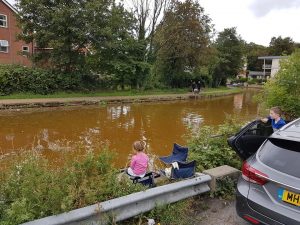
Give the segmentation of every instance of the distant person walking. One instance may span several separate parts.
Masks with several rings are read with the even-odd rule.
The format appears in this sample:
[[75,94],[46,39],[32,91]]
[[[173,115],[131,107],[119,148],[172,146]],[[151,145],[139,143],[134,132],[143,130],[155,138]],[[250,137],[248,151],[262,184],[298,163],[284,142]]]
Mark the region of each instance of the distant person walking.
[[198,91],[199,94],[201,90],[201,82],[199,80],[197,85]]
[[198,83],[197,85],[195,81],[192,83],[192,91],[194,95],[199,93]]

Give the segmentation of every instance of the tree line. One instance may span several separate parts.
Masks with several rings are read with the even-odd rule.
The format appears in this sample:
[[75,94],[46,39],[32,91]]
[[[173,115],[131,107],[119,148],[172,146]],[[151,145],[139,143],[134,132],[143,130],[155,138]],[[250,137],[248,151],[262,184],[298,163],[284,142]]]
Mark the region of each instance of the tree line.
[[203,85],[215,87],[226,84],[227,78],[236,76],[247,62],[249,70],[261,70],[261,64],[256,57],[263,55],[277,55],[290,54],[300,45],[293,42],[292,38],[272,37],[269,48],[253,43],[246,43],[234,28],[227,28],[216,35],[211,18],[206,14],[203,7],[196,0],[129,0],[125,5],[122,1],[110,0],[21,0],[16,4],[19,11],[19,24],[23,31],[19,38],[29,43],[34,42],[37,47],[31,58],[35,67],[44,67],[63,74],[75,74],[95,82],[95,78],[104,88],[119,89],[129,88],[134,89],[157,88],[167,87],[180,88],[189,86],[192,80],[202,81]]

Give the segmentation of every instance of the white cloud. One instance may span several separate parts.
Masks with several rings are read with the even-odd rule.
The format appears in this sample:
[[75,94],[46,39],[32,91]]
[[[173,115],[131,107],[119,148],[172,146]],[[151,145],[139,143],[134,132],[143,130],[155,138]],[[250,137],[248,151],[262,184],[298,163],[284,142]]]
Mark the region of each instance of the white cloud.
[[250,8],[256,16],[261,17],[266,15],[272,11],[273,10],[281,10],[285,9],[296,8],[300,7],[300,0],[254,0],[254,1],[250,6]]
[[[300,42],[300,30],[296,29],[295,25],[300,19],[300,8],[295,7],[300,0],[278,0],[228,0],[224,1],[216,0],[198,0],[201,5],[205,9],[205,13],[208,13],[212,19],[217,31],[221,31],[225,28],[233,27],[237,27],[237,31],[242,37],[242,38],[248,42],[252,42],[263,45],[268,46],[272,36],[276,36],[291,37],[295,42]],[[257,1],[261,1],[269,7],[273,9],[263,17],[256,17],[251,8]],[[280,10],[273,8],[266,3],[267,1],[272,2],[297,2],[292,4],[287,4]],[[275,6],[279,8],[279,3]]]

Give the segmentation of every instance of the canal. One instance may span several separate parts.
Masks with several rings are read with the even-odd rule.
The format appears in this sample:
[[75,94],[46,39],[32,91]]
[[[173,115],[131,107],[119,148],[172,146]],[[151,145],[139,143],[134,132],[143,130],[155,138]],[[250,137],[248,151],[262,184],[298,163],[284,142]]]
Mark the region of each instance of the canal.
[[35,150],[40,152],[44,155],[51,161],[59,163],[61,156],[67,154],[75,156],[77,151],[74,146],[74,143],[80,143],[81,148],[89,149],[95,144],[106,143],[110,149],[118,153],[116,164],[121,167],[126,164],[128,154],[131,153],[131,149],[132,143],[136,140],[145,140],[147,143],[148,151],[157,155],[166,155],[171,151],[173,143],[186,144],[186,135],[190,133],[190,130],[196,130],[205,125],[210,125],[215,126],[223,123],[227,116],[232,116],[236,115],[240,117],[245,121],[253,119],[257,116],[257,104],[253,102],[253,95],[257,92],[254,90],[249,90],[242,93],[228,96],[202,99],[193,99],[185,101],[160,102],[142,103],[130,103],[115,105],[71,107],[64,107],[40,109],[26,109],[11,111],[1,111],[0,114],[0,164],[9,161],[22,152]]

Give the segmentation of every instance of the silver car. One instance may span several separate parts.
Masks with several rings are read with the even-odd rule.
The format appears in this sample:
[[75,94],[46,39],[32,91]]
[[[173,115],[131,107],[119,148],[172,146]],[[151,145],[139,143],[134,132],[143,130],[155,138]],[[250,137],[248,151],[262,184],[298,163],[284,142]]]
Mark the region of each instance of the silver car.
[[244,161],[242,169],[242,175],[239,179],[237,187],[236,202],[236,208],[238,215],[247,221],[253,224],[288,225],[300,225],[300,118],[289,123],[277,131],[273,133],[271,126],[263,124],[259,121],[254,121],[243,128],[234,136],[228,139],[229,144],[238,154]]

